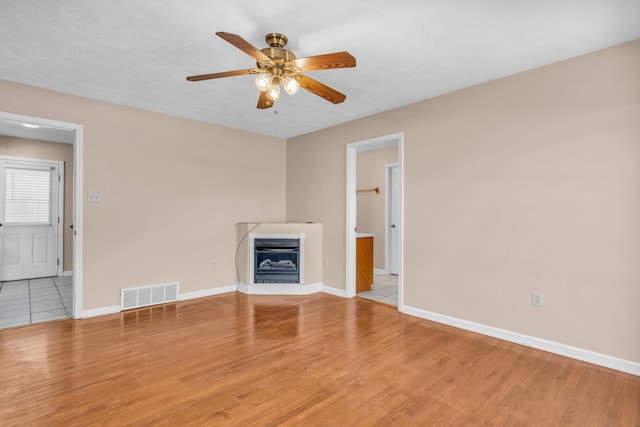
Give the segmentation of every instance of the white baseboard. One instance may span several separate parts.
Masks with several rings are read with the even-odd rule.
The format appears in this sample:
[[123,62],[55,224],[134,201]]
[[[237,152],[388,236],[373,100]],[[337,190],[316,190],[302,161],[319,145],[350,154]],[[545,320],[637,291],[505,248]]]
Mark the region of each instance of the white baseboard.
[[73,276],[73,271],[63,271],[62,276],[62,277],[67,276]]
[[88,310],[84,310],[82,313],[82,318],[87,318],[99,316],[104,315],[117,313],[121,311],[120,305],[114,306],[104,307]]
[[374,267],[374,274],[383,275],[387,275],[387,271],[384,269],[375,269]]
[[302,285],[298,284],[270,284],[266,283],[254,284],[250,284],[240,283],[238,287],[238,291],[246,294],[263,295],[307,295],[319,292],[322,290],[322,285],[321,281],[316,283]]
[[[184,293],[180,293],[178,297],[178,301],[181,301],[210,296],[237,291],[237,285],[232,285],[223,287],[208,289],[197,291]],[[84,310],[82,313],[82,318],[89,318],[121,312],[121,306],[114,306],[104,307],[88,310]]]
[[238,291],[238,287],[239,286],[235,285],[221,287],[183,293],[180,293],[178,297],[178,301],[182,301],[199,298],[217,295],[225,293],[234,292]]
[[340,297],[346,298],[346,290],[340,289],[335,288],[327,286],[323,286],[322,288],[322,292]]
[[639,376],[640,376],[640,363],[627,360],[560,343],[518,333],[432,312],[404,305],[400,311],[406,314],[440,323],[489,336],[507,341],[590,363]]

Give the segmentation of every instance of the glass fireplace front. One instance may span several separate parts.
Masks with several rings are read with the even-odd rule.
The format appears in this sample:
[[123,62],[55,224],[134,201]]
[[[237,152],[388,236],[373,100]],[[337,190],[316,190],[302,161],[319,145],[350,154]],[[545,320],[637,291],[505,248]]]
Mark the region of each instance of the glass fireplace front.
[[254,238],[254,283],[300,283],[300,239],[294,238]]

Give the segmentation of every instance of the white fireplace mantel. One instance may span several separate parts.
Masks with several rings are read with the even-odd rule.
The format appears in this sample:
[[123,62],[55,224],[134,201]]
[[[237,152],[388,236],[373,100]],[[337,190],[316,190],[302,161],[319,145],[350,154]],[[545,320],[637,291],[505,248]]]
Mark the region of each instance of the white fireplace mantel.
[[[306,295],[322,291],[322,224],[310,223],[250,223],[246,224],[238,224],[238,239],[239,243],[237,261],[239,278],[238,283],[238,291],[249,294],[272,295]],[[300,239],[300,250],[299,283],[254,283],[254,243],[256,238],[287,238]]]

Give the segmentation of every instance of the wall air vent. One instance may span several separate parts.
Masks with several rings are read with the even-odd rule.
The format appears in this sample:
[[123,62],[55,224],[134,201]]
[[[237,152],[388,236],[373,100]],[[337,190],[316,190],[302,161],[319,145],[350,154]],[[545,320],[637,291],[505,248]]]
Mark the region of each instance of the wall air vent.
[[179,288],[179,283],[173,283],[133,288],[121,289],[121,310],[125,310],[170,302],[174,302],[178,300]]

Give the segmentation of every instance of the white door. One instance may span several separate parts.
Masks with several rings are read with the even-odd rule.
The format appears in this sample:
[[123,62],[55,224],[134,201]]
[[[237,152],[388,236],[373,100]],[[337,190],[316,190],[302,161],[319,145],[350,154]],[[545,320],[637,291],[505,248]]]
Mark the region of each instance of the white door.
[[55,162],[0,159],[0,281],[18,280],[41,277],[58,276],[58,241],[60,214],[59,209],[59,163]]
[[399,217],[400,207],[399,167],[396,165],[388,167],[389,178],[388,176],[389,188],[388,195],[389,199],[388,206],[389,210],[388,215],[389,222],[388,224],[389,230],[388,234],[389,238],[389,274],[399,274],[399,258],[400,226],[401,222]]

